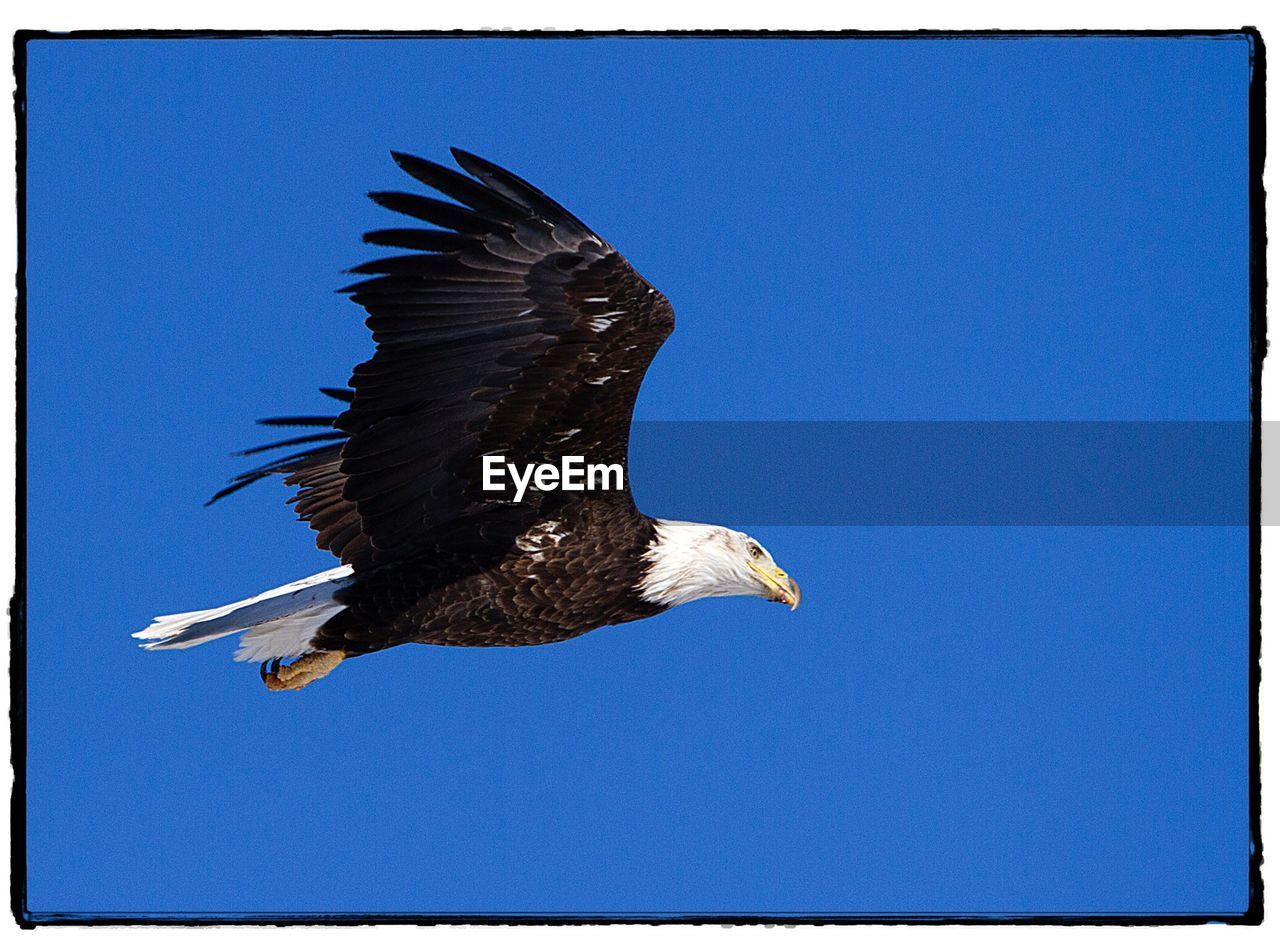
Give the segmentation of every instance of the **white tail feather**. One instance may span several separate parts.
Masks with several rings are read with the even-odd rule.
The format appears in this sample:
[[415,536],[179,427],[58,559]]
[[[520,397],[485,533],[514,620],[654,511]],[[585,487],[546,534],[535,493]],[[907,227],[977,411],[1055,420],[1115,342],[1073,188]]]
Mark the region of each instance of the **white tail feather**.
[[298,656],[308,651],[311,638],[323,623],[345,606],[334,600],[334,593],[348,583],[352,570],[350,566],[341,566],[285,585],[244,600],[210,609],[156,617],[149,627],[131,636],[148,642],[141,645],[146,650],[184,649],[247,630],[234,659],[257,661]]

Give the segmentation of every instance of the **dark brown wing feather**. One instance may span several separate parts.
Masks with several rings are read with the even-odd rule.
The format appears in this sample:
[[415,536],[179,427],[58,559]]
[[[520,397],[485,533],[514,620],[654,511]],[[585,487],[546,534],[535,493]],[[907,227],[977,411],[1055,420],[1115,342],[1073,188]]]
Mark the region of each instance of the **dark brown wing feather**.
[[409,155],[393,155],[403,170],[455,203],[408,193],[372,193],[376,203],[437,227],[386,229],[366,234],[367,242],[414,251],[364,264],[353,271],[370,277],[345,289],[364,309],[377,346],[373,357],[353,370],[349,408],[331,422],[334,433],[346,439],[243,474],[250,479],[280,471],[300,490],[291,501],[318,534],[317,541],[359,571],[428,554],[471,563],[498,558],[537,517],[544,498],[532,488],[520,504],[479,493],[481,456],[502,453],[511,462],[539,462],[567,454],[584,456],[591,462],[626,463],[631,416],[640,383],[655,353],[675,325],[671,306],[618,253],[561,206],[520,178],[476,156],[454,150],[463,174]]

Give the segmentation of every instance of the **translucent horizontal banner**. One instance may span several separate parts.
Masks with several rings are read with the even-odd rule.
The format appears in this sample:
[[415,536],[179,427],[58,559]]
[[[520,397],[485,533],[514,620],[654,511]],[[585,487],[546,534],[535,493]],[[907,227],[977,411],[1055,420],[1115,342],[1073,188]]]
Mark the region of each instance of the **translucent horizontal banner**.
[[1249,422],[637,422],[633,429],[629,482],[638,507],[660,517],[755,525],[1243,525],[1249,521]]

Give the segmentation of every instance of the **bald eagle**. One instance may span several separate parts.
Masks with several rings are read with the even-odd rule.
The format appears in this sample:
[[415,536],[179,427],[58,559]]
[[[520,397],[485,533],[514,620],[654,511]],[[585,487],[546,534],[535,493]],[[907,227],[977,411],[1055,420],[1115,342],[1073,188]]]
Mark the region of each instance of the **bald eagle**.
[[210,502],[276,473],[297,490],[289,502],[341,566],[222,607],[159,617],[135,636],[146,650],[177,650],[244,631],[236,659],[258,662],[269,690],[297,690],[330,673],[341,661],[407,643],[465,646],[521,646],[564,641],[600,627],[647,618],[679,604],[711,596],[752,595],[797,606],[800,590],[757,540],[727,527],[650,518],[637,510],[623,475],[595,489],[548,488],[542,479],[515,493],[481,477],[485,458],[500,457],[515,470],[572,458],[625,470],[632,412],[646,368],[674,327],[673,307],[613,247],[530,183],[478,156],[453,149],[459,171],[393,151],[398,167],[441,197],[399,192],[372,192],[376,204],[431,226],[374,230],[365,242],[407,251],[355,267],[362,279],[342,291],[363,308],[376,345],[374,356],[355,368],[347,388],[320,390],[346,404],[338,415],[274,418],[261,423],[319,429],[245,452],[304,446],[303,450],[240,474]]

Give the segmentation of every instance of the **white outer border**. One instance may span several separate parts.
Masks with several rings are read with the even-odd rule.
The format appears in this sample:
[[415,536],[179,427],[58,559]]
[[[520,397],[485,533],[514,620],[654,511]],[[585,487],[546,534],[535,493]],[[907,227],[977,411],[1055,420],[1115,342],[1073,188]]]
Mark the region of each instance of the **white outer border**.
[[[1267,109],[1271,153],[1263,179],[1271,198],[1272,241],[1268,249],[1273,339],[1280,336],[1280,188],[1275,185],[1280,149],[1280,92],[1274,80],[1280,69],[1280,4],[1258,0],[1206,3],[1079,0],[1033,4],[1003,0],[974,0],[958,5],[935,0],[907,0],[864,7],[819,0],[789,0],[766,7],[705,0],[648,0],[607,3],[584,0],[486,0],[482,3],[431,6],[421,0],[364,0],[356,5],[317,1],[306,5],[262,0],[235,0],[182,4],[152,0],[117,0],[109,5],[81,0],[17,0],[0,10],[7,49],[18,28],[55,30],[159,28],[288,29],[744,29],[1225,29],[1256,25],[1269,45],[1272,80]],[[761,942],[778,940],[916,942],[928,937],[979,942],[1072,941],[1083,935],[1096,942],[1188,942],[1206,937],[1257,938],[1262,929],[1240,927],[1078,928],[952,926],[943,927],[808,927],[785,931],[762,927],[545,927],[537,928],[445,927],[176,929],[172,928],[47,928],[31,934],[50,944],[90,935],[99,943],[167,942],[171,938],[235,936],[240,942],[296,942],[300,936],[335,942],[375,939],[379,942],[477,942],[516,936],[527,942],[564,943],[635,942],[655,936],[672,943],[696,937],[701,941]],[[14,366],[11,333],[5,333],[5,353],[0,356],[0,481],[0,586],[6,599],[13,586],[13,414]],[[1280,857],[1280,833],[1266,830],[1280,807],[1280,743],[1276,742],[1277,711],[1264,673],[1262,694],[1263,837],[1272,863]],[[16,258],[13,178],[0,191],[6,222],[0,233],[0,254],[12,269]],[[1274,601],[1280,568],[1265,555],[1272,542],[1280,541],[1279,527],[1263,528],[1263,603]],[[1280,420],[1280,383],[1273,380],[1280,369],[1271,362],[1263,395],[1263,420]],[[0,112],[0,146],[6,150],[5,168],[13,168],[14,113],[7,98]],[[0,791],[6,812],[12,786],[9,766],[0,764]],[[1280,912],[1280,880],[1268,885],[1270,914]],[[0,711],[7,721],[8,690],[0,687]],[[13,309],[12,285],[7,276],[2,285]],[[6,900],[0,927],[12,927]],[[9,833],[6,819],[1,839],[7,852]]]

